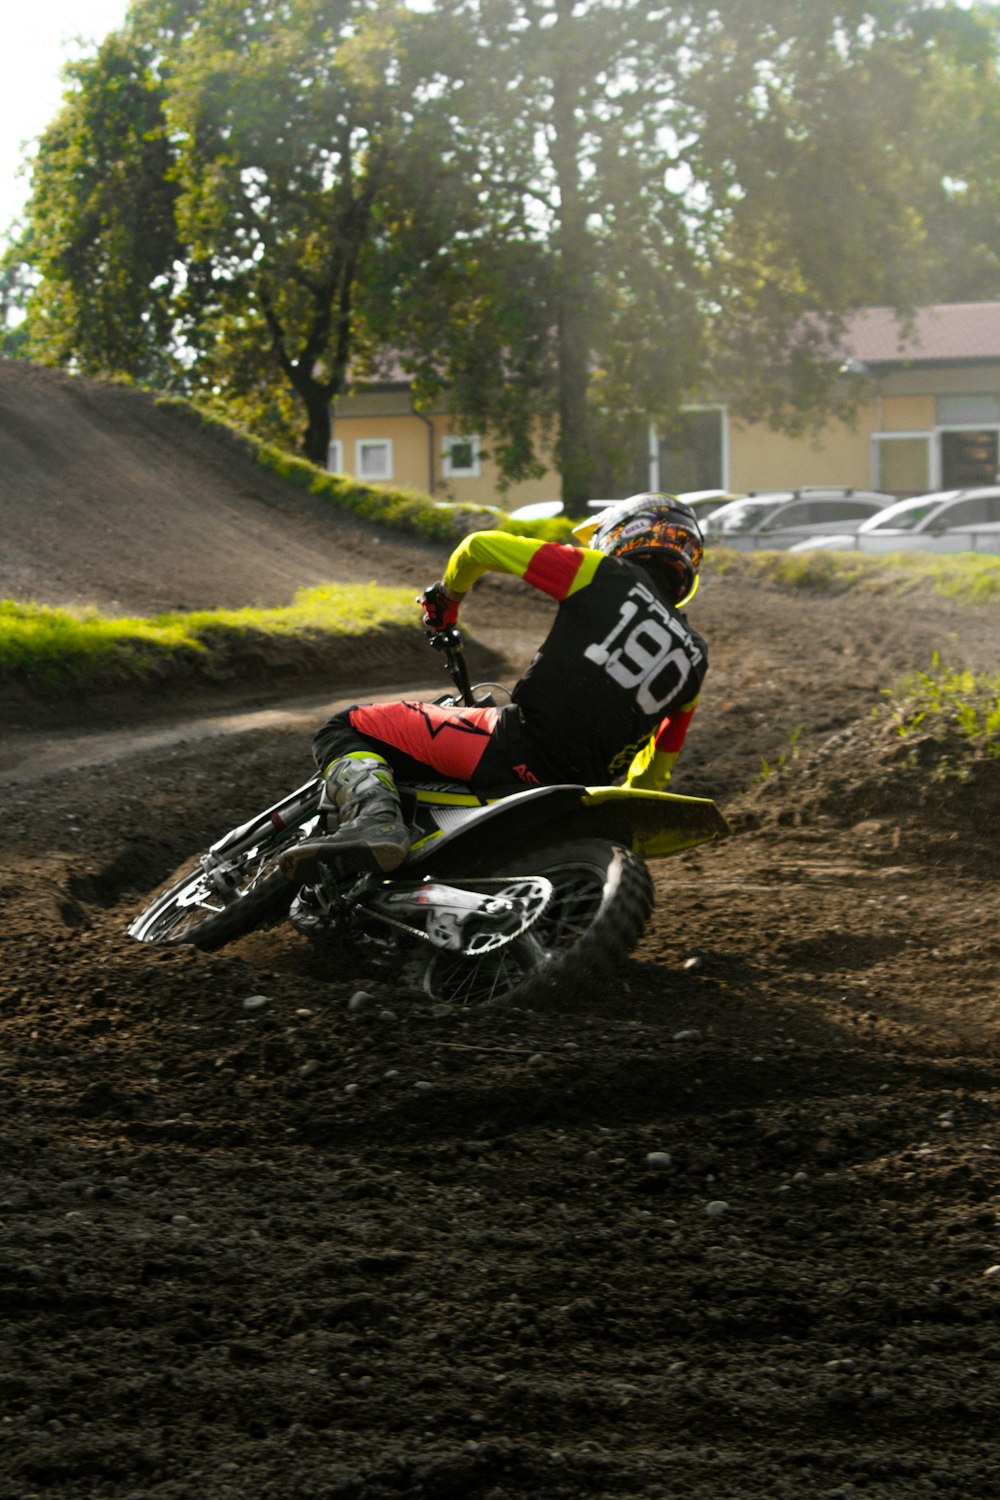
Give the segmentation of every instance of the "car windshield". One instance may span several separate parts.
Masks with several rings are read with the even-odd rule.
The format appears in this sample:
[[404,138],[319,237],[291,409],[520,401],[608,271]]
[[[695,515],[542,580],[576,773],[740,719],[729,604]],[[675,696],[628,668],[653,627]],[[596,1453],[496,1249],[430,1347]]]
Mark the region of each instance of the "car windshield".
[[707,529],[729,534],[747,531],[758,525],[770,512],[779,509],[781,502],[748,499],[734,502],[724,505],[707,518],[706,525]]
[[943,498],[940,493],[901,500],[881,511],[862,524],[860,531],[865,533],[876,532],[883,530],[896,531],[907,531],[913,529],[929,514],[940,506]]

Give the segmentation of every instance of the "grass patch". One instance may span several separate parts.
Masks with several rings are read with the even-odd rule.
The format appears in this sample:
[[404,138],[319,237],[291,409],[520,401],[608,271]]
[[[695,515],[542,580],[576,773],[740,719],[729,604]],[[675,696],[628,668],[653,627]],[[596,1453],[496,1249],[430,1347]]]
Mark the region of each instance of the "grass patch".
[[282,608],[203,611],[165,614],[152,618],[105,618],[95,610],[74,611],[8,600],[0,601],[0,678],[45,686],[124,683],[175,675],[224,676],[230,671],[234,648],[283,640],[305,643],[316,640],[357,637],[393,627],[414,626],[416,615],[412,589],[388,589],[372,585],[326,586],[299,591],[291,605]]
[[897,733],[905,739],[920,733],[963,738],[973,752],[983,752],[991,756],[1000,756],[1000,675],[943,668],[935,655],[931,671],[910,673],[886,694]]
[[765,582],[784,588],[823,593],[844,593],[853,591],[898,597],[916,593],[931,593],[967,605],[1000,605],[1000,555],[965,553],[944,554],[901,552],[876,555],[830,549],[794,553],[777,551],[742,552],[713,543],[706,551],[705,570],[708,578],[715,574]]
[[564,516],[533,522],[515,521],[505,514],[487,507],[440,502],[420,491],[390,486],[367,485],[342,474],[332,473],[275,445],[263,442],[228,418],[182,398],[158,396],[156,404],[193,419],[240,448],[256,462],[282,480],[315,497],[347,509],[368,520],[450,548],[465,535],[475,530],[494,529],[544,540],[575,543],[571,529],[576,522]]
[[802,741],[804,726],[799,724],[789,734],[787,747],[780,751],[776,761],[772,763],[766,757],[762,757],[759,771],[750,786],[755,785],[781,773],[791,764],[800,760],[803,748]]

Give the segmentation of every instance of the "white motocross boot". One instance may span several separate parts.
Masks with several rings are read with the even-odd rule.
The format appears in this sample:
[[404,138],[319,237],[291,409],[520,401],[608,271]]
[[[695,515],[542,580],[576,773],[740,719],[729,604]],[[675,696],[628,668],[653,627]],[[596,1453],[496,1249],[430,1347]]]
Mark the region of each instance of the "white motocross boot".
[[398,791],[388,764],[378,755],[359,752],[334,761],[326,768],[323,807],[337,811],[337,829],[314,837],[290,849],[280,860],[281,870],[299,885],[316,876],[319,865],[328,864],[339,874],[368,871],[386,874],[397,868],[406,859],[411,847],[410,831],[403,819]]

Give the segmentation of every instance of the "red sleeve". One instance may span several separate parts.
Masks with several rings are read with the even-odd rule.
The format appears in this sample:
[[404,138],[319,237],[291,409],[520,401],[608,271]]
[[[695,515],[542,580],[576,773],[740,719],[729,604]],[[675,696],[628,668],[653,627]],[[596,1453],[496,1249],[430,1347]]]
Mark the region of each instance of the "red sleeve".
[[497,532],[479,532],[467,535],[451,555],[444,576],[445,585],[456,594],[464,594],[481,575],[488,571],[499,571],[524,578],[527,582],[559,601],[589,584],[604,555],[585,549]]
[[682,747],[695,707],[691,705],[664,718],[655,734],[654,740],[655,748],[658,752],[677,755]]
[[523,576],[526,582],[560,602],[569,595],[585,555],[579,548],[553,543],[545,543],[533,556]]

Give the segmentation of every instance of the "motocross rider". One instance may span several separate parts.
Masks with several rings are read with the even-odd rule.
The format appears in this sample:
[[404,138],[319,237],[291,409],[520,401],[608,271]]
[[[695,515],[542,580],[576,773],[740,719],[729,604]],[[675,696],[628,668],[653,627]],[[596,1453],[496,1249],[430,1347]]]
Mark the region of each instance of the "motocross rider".
[[315,735],[312,751],[325,779],[325,806],[337,809],[338,827],[297,846],[281,861],[284,872],[301,884],[327,859],[346,870],[390,872],[406,859],[411,841],[394,778],[456,780],[480,790],[502,786],[613,783],[662,791],[683,743],[707,666],[707,646],[680,611],[696,593],[704,542],[693,510],[670,495],[645,492],[613,505],[574,529],[583,547],[544,542],[491,530],[467,535],[450,556],[442,579],[419,596],[428,632],[441,632],[456,622],[465,594],[486,571],[518,575],[560,603],[552,628],[514,690],[512,705],[500,707],[444,707],[416,700],[356,706],[336,712]]

